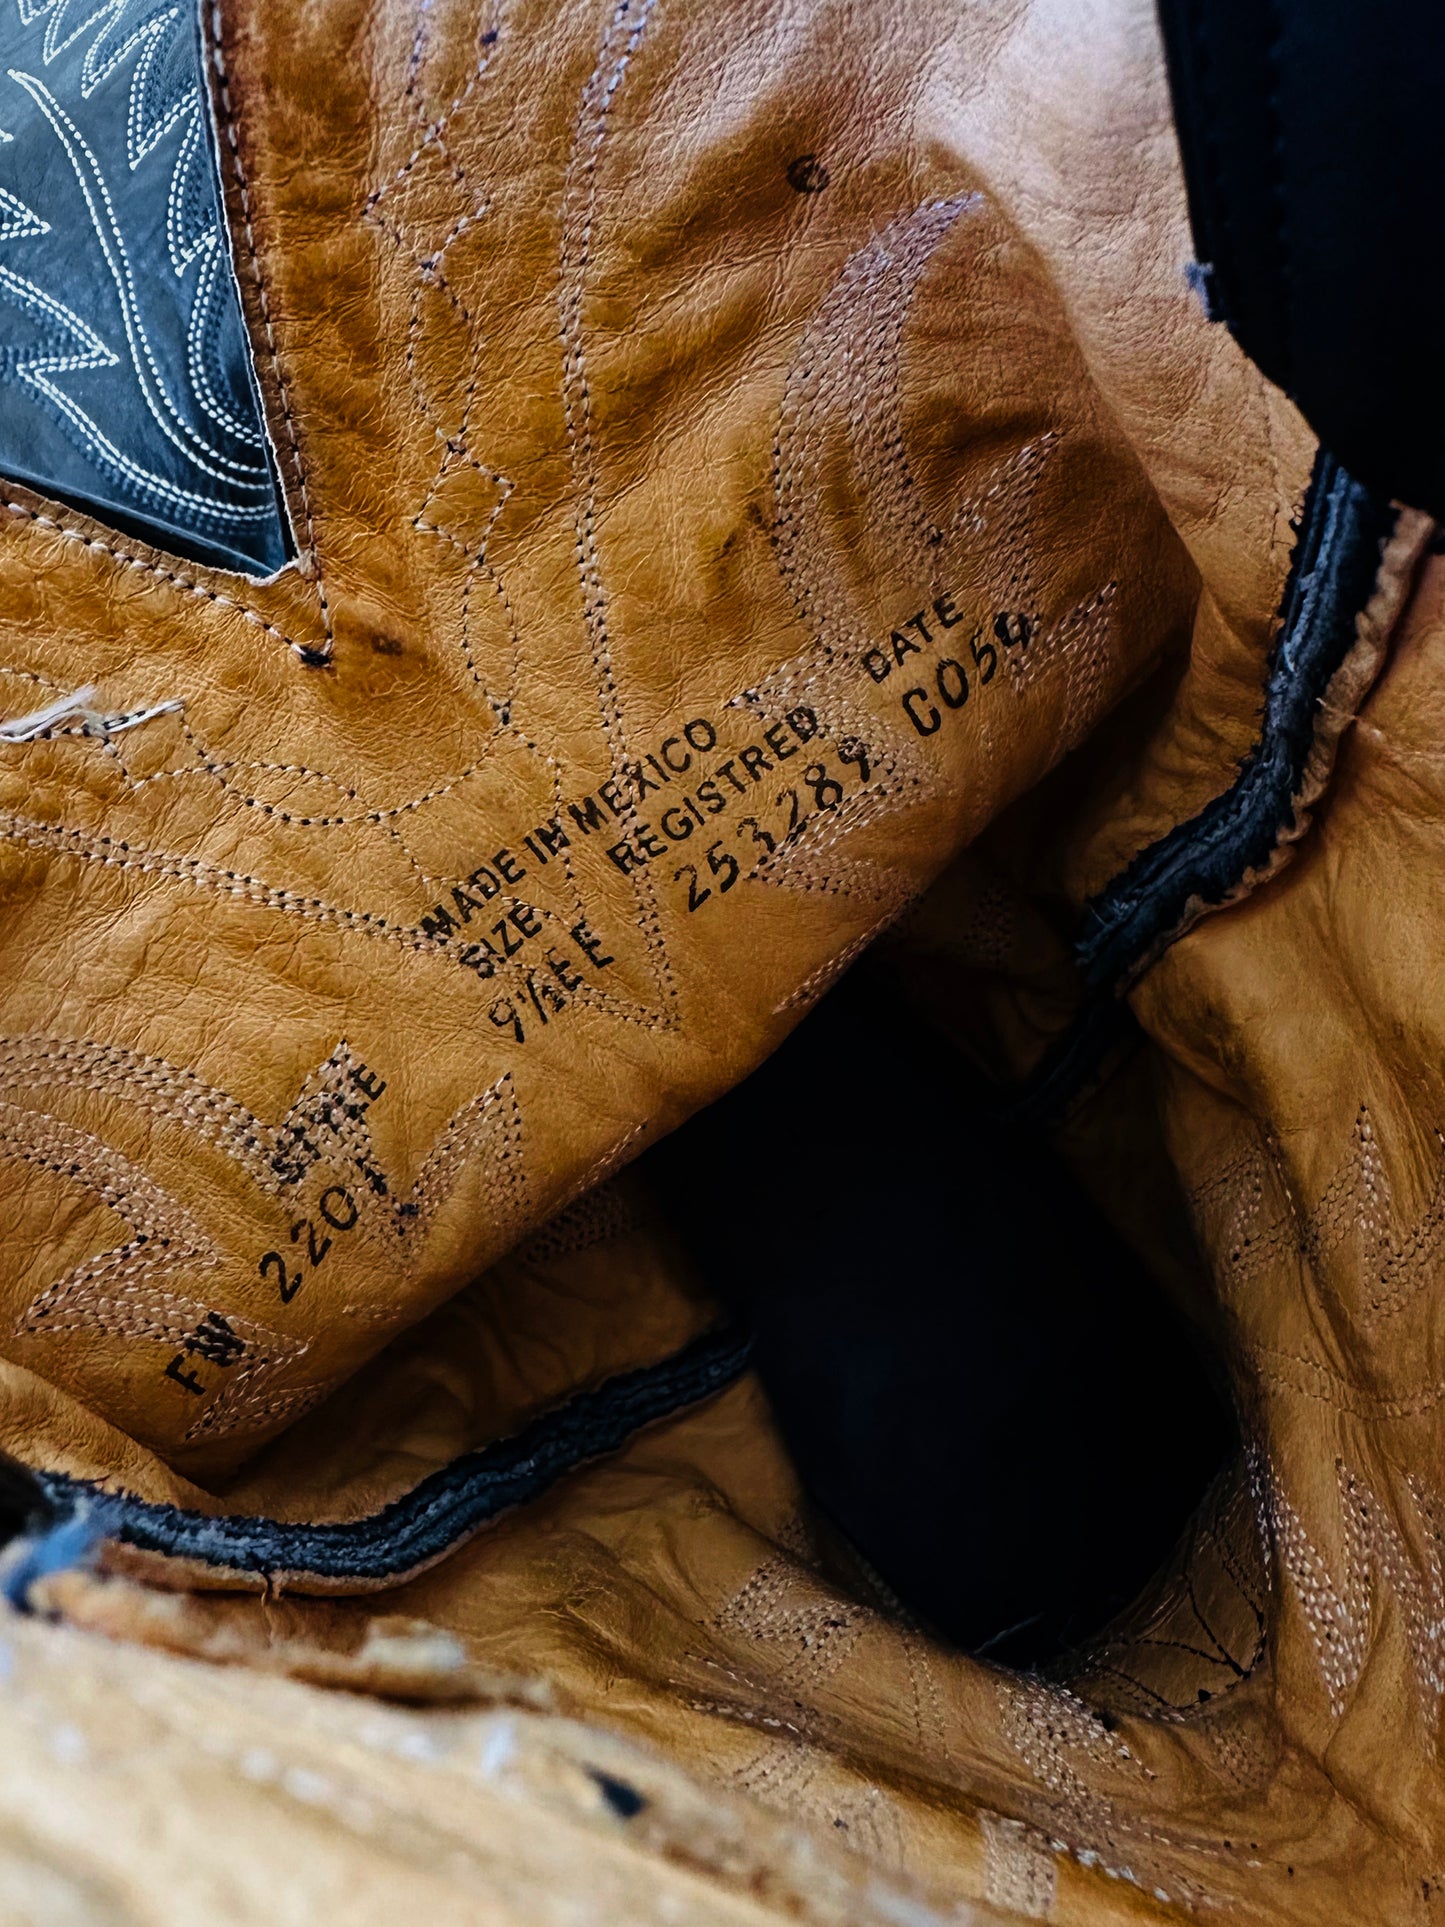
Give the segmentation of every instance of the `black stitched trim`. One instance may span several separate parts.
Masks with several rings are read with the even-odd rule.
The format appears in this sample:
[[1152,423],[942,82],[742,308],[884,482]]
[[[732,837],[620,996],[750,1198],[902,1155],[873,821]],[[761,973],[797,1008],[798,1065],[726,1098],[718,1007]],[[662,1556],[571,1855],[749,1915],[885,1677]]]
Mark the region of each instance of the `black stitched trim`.
[[1315,739],[1318,704],[1356,640],[1356,617],[1372,596],[1383,544],[1394,528],[1395,509],[1352,479],[1323,449],[1316,457],[1281,606],[1281,627],[1267,666],[1261,734],[1227,790],[1143,851],[1084,907],[1084,928],[1074,952],[1087,993],[1083,1008],[1033,1072],[1001,1106],[1006,1117],[1032,1129],[1062,1118],[1110,1053],[1130,1048],[1138,1033],[1120,1000],[1130,983],[1177,935],[1190,903],[1223,904],[1251,871],[1264,866],[1295,819],[1295,803]]
[[1295,803],[1315,740],[1318,704],[1356,641],[1356,618],[1373,593],[1383,543],[1393,530],[1396,510],[1350,477],[1332,457],[1322,451],[1316,457],[1281,609],[1281,628],[1268,663],[1261,733],[1230,788],[1135,857],[1120,876],[1090,901],[1075,956],[1090,991],[1119,990],[1177,931],[1192,901],[1215,907],[1227,900],[1250,872],[1264,866],[1295,819]]
[[747,1366],[752,1340],[735,1326],[725,1326],[706,1333],[659,1363],[621,1373],[528,1424],[516,1435],[462,1456],[371,1516],[348,1522],[293,1524],[255,1516],[214,1516],[105,1491],[91,1482],[43,1471],[37,1475],[52,1503],[67,1516],[89,1499],[104,1509],[106,1535],[139,1549],[260,1576],[374,1583],[392,1581],[430,1565],[512,1507],[533,1500],[581,1464],[615,1452],[643,1427],[707,1398],[735,1381]]

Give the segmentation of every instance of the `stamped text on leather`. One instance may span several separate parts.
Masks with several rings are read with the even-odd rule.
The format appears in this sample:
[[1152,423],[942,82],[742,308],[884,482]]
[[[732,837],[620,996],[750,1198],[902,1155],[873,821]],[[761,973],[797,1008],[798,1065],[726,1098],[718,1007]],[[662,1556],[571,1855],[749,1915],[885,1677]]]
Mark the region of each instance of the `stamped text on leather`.
[[743,1072],[960,845],[1079,738],[1180,630],[1194,581],[1136,464],[1093,394],[1051,285],[934,123],[926,77],[948,23],[893,29],[858,65],[854,15],[822,4],[723,38],[690,0],[369,10],[330,0],[299,16],[212,26],[217,112],[237,268],[302,556],[270,584],[182,569],[15,490],[0,526],[0,718],[22,716],[86,684],[109,715],[180,703],[124,732],[74,718],[33,742],[0,744],[0,1239],[4,1351],[190,1468],[233,1463],[558,1205]]

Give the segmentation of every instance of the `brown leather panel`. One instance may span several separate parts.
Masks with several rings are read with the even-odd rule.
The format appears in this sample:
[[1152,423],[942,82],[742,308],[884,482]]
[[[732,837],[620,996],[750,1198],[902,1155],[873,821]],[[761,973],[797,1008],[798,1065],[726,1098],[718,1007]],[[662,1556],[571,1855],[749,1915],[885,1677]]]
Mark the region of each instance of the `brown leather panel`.
[[1186,628],[1196,579],[1073,329],[1068,297],[938,91],[986,23],[907,15],[859,46],[849,10],[825,5],[734,22],[723,38],[703,7],[430,9],[421,21],[332,0],[295,19],[236,13],[220,22],[218,104],[238,253],[304,556],[272,584],[178,571],[16,499],[0,559],[5,713],[93,683],[103,714],[179,701],[143,725],[0,746],[6,1352],[197,1477],[232,1468],[586,1184],[746,1069],[960,845],[1049,767]]
[[[1223,789],[1253,729],[1309,438],[1195,308],[1180,272],[1188,246],[1155,27],[1139,6],[709,8],[693,0],[384,8],[325,0],[295,13],[224,7],[212,39],[238,265],[303,556],[269,584],[182,570],[12,491],[0,553],[0,717],[95,688],[48,737],[0,743],[0,1437],[31,1460],[193,1506],[352,1519],[578,1387],[667,1353],[711,1316],[674,1250],[626,1212],[574,1237],[555,1216],[758,1059],[853,955],[971,847],[906,932],[944,1001],[992,973],[967,1040],[994,1067],[1026,1066],[1073,1007],[1063,919],[1131,851]],[[815,1525],[750,1379],[570,1479],[412,1582],[366,1601],[152,1590],[197,1577],[119,1555],[37,1584],[31,1603],[73,1625],[14,1624],[0,1775],[0,1904],[25,1881],[91,1920],[271,1919],[279,1869],[299,1912],[539,1920],[1052,1920],[1066,1927],[1210,1917],[1271,1927],[1439,1918],[1442,1580],[1436,1324],[1445,1061],[1433,994],[1441,834],[1441,563],[1433,561],[1389,648],[1383,616],[1320,730],[1340,751],[1329,801],[1287,868],[1183,938],[1132,993],[1150,1049],[1074,1127],[1073,1153],[1186,1298],[1200,1278],[1152,1165],[1165,1139],[1214,1284],[1208,1323],[1242,1388],[1248,1445],[1139,1607],[1051,1681],[981,1665],[932,1640]]]

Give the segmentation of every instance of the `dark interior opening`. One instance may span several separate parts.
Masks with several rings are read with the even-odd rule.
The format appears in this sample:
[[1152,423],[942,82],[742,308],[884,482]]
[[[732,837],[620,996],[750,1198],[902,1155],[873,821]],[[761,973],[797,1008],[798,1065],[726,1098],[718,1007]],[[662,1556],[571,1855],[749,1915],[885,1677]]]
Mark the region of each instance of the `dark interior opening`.
[[659,1145],[641,1166],[711,1289],[753,1325],[758,1370],[810,1496],[914,1615],[963,1648],[1015,1666],[1042,1666],[1095,1633],[1127,1606],[1166,1559],[1237,1438],[1233,1417],[1207,1370],[1197,1339],[1041,1134],[1000,1122],[1000,1094],[865,964],[841,983],[750,1079]]

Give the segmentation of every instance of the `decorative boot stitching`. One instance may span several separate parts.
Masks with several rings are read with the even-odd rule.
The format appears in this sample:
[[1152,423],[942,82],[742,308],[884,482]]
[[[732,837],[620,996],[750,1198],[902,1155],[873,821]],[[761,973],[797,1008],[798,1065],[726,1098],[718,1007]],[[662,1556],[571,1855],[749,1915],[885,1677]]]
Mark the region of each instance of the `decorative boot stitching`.
[[[480,1199],[499,1238],[525,1213],[526,1179],[521,1116],[509,1072],[463,1105],[439,1132],[412,1185],[404,1192],[383,1168],[374,1147],[367,1109],[380,1090],[375,1077],[343,1041],[307,1079],[279,1125],[269,1126],[227,1093],[164,1060],[112,1046],[40,1036],[0,1039],[0,1157],[14,1156],[86,1187],[134,1230],[130,1241],[84,1261],[42,1290],[22,1315],[16,1331],[37,1336],[81,1329],[176,1347],[178,1382],[193,1390],[184,1356],[203,1356],[226,1370],[221,1389],[208,1398],[184,1436],[189,1441],[294,1418],[333,1390],[332,1378],[300,1385],[283,1383],[311,1346],[236,1313],[177,1294],[166,1282],[174,1272],[216,1269],[224,1256],[186,1209],[117,1150],[61,1119],[9,1100],[46,1091],[88,1093],[119,1100],[225,1154],[268,1197],[297,1197],[305,1183],[320,1191],[320,1210],[351,1214],[346,1227],[381,1252],[394,1279],[404,1285],[418,1267],[433,1223],[469,1171],[477,1172]],[[387,1324],[405,1316],[405,1292],[397,1291],[383,1308],[357,1307],[352,1315]],[[285,1278],[286,1260],[272,1254]]]
[[1445,1686],[1445,1583],[1441,1563],[1441,1528],[1445,1510],[1420,1479],[1408,1474],[1402,1484],[1414,1515],[1410,1520],[1411,1539],[1421,1550],[1413,1554],[1400,1527],[1369,1482],[1338,1458],[1335,1466],[1339,1505],[1340,1555],[1329,1559],[1312,1540],[1297,1509],[1284,1495],[1277,1472],[1263,1453],[1258,1453],[1256,1479],[1260,1502],[1278,1560],[1299,1605],[1334,1719],[1342,1719],[1370,1654],[1373,1616],[1388,1598],[1395,1603],[1410,1660],[1422,1730],[1433,1739]]
[[1156,1776],[1138,1757],[1078,1696],[1034,1678],[1002,1678],[997,1684],[1003,1738],[1029,1770],[1040,1791],[1036,1799],[1026,1800],[1028,1821],[1046,1836],[1052,1849],[1140,1888],[1166,1904],[1205,1909],[1218,1902],[1202,1879],[1181,1870],[1179,1863],[1185,1856],[1217,1862],[1225,1856],[1218,1844],[1150,1824],[1113,1795],[1096,1790],[1086,1775],[1125,1780],[1139,1790]]
[[[561,817],[566,799],[563,767],[513,717],[521,676],[522,644],[516,612],[502,572],[490,557],[493,540],[515,485],[510,476],[479,456],[474,447],[473,412],[482,387],[487,345],[466,289],[466,264],[447,265],[453,248],[491,212],[487,186],[472,181],[447,142],[454,125],[489,75],[502,40],[499,5],[478,20],[471,70],[443,108],[429,117],[422,95],[423,74],[432,50],[427,10],[418,15],[404,96],[420,135],[406,159],[367,198],[362,213],[412,266],[413,278],[406,332],[406,365],[420,421],[428,425],[441,455],[411,526],[443,543],[460,561],[464,570],[457,611],[458,640],[469,683],[490,710],[489,732],[468,768],[422,797],[365,817],[371,823],[418,807],[481,770],[501,742],[508,737],[548,773],[553,817]],[[466,344],[467,364],[463,389],[444,392],[424,373],[425,301],[431,295],[446,303],[452,331]],[[505,634],[507,672],[499,690],[484,673],[474,632],[475,592],[485,582],[495,594]],[[671,1004],[656,1012],[591,982],[575,991],[577,1001],[652,1032],[677,1028],[680,1020]],[[556,859],[572,906],[566,915],[530,905],[563,935],[588,915],[569,846],[564,844]],[[490,500],[479,510],[451,484],[456,476],[483,482]],[[425,880],[443,887],[465,883],[462,877]],[[419,872],[406,843],[394,838]],[[599,692],[599,714],[606,710],[605,694]]]
[[[522,1211],[525,1189],[521,1118],[510,1072],[462,1106],[439,1132],[410,1190],[405,1193],[379,1164],[367,1111],[377,1088],[374,1075],[343,1040],[307,1078],[279,1124],[271,1127],[223,1090],[164,1060],[110,1045],[32,1035],[0,1039],[0,1096],[51,1089],[97,1093],[133,1104],[158,1121],[178,1124],[196,1140],[218,1147],[268,1195],[291,1194],[314,1167],[342,1176],[355,1202],[360,1233],[379,1240],[405,1264],[417,1253],[437,1212],[454,1191],[463,1169],[487,1153],[486,1201],[504,1225]],[[70,1129],[35,1113],[16,1111],[17,1117],[58,1130]],[[86,1139],[99,1153],[118,1158],[97,1140]]]
[[[787,378],[773,451],[774,549],[779,572],[811,640],[805,649],[734,700],[734,706],[771,711],[805,701],[849,762],[866,746],[865,786],[840,807],[815,814],[754,864],[751,876],[791,888],[875,899],[896,916],[905,907],[895,872],[836,852],[847,834],[906,805],[942,794],[940,779],[909,736],[860,707],[856,692],[859,667],[873,637],[870,620],[845,587],[848,577],[818,510],[834,436],[841,437],[851,471],[874,522],[890,533],[913,578],[938,595],[957,585],[948,570],[958,568],[1029,613],[1023,619],[1037,629],[1027,528],[1034,491],[1060,436],[1052,429],[1016,449],[940,527],[928,515],[909,462],[900,396],[904,331],[918,287],[935,254],[961,222],[982,211],[981,195],[929,200],[894,221],[850,257],[806,330]],[[1065,732],[1076,736],[1095,718],[1107,661],[1109,605],[1117,585],[1108,584],[1034,641],[1005,679],[1016,695],[1057,672],[1065,678]]]
[[[131,1239],[82,1261],[42,1290],[21,1315],[15,1327],[17,1335],[42,1337],[82,1330],[174,1347],[182,1370],[186,1357],[206,1357],[229,1370],[221,1390],[206,1403],[185,1437],[220,1436],[273,1413],[281,1396],[272,1382],[306,1355],[308,1344],[170,1289],[165,1281],[178,1271],[190,1276],[217,1266],[221,1254],[186,1209],[118,1151],[62,1120],[0,1101],[0,1158],[13,1157],[87,1188],[132,1229]],[[322,1387],[288,1389],[280,1409],[292,1409],[303,1397],[320,1396]]]
[[777,1809],[835,1829],[875,1859],[896,1860],[902,1851],[898,1810],[881,1789],[838,1781],[838,1721],[818,1706],[817,1694],[849,1666],[865,1636],[891,1630],[875,1611],[829,1589],[812,1568],[807,1529],[796,1515],[778,1532],[779,1550],[762,1562],[714,1614],[709,1630],[730,1645],[744,1645],[750,1663],[729,1666],[719,1658],[716,1647],[689,1655],[721,1680],[718,1697],[690,1702],[696,1710],[757,1732],[760,1744],[733,1768],[730,1778],[741,1790]]

